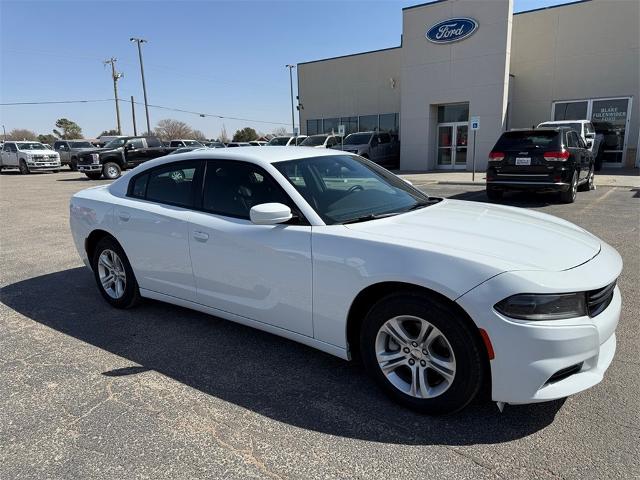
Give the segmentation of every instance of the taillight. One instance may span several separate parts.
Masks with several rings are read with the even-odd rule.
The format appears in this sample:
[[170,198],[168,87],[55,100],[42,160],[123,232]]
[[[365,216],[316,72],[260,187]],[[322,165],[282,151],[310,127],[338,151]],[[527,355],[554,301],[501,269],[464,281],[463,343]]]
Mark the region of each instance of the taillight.
[[563,151],[549,152],[545,152],[543,155],[545,160],[550,161],[566,161],[569,159],[570,155],[569,151],[565,150],[561,150]]
[[489,154],[489,161],[492,161],[497,162],[502,161],[505,157],[505,152],[491,151]]

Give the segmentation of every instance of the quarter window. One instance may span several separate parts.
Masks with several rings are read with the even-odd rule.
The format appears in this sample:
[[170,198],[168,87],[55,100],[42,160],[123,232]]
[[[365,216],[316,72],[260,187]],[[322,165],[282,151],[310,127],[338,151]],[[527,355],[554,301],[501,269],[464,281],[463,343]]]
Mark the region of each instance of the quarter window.
[[203,194],[203,201],[202,208],[206,211],[225,216],[246,219],[250,219],[249,212],[253,206],[265,203],[283,203],[293,209],[294,205],[273,178],[258,166],[248,163],[233,161],[208,161]]
[[200,162],[196,161],[190,161],[188,162],[179,162],[159,167],[150,171],[135,178],[130,188],[129,195],[138,198],[143,198],[149,201],[160,203],[185,207],[193,207],[193,203],[194,178]]

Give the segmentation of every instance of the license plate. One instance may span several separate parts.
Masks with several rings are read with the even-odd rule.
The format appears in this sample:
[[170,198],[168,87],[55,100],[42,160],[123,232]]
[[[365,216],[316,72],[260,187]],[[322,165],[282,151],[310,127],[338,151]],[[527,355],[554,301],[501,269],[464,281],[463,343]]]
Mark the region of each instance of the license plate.
[[531,165],[531,158],[529,157],[516,157],[515,165],[519,166],[530,165]]

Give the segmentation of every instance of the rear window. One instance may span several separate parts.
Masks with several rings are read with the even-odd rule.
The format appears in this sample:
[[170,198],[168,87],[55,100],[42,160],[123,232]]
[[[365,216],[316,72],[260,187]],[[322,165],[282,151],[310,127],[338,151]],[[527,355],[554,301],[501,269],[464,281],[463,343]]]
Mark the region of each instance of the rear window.
[[557,131],[534,131],[524,131],[520,132],[504,132],[494,147],[495,150],[503,150],[527,148],[545,148],[557,145],[559,136]]

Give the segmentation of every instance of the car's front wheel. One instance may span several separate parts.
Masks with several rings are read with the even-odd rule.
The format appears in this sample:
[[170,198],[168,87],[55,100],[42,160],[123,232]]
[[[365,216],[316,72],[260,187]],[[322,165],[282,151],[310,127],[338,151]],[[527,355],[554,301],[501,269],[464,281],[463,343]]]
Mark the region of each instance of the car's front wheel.
[[109,162],[104,164],[103,171],[103,175],[108,179],[117,179],[121,174],[121,167],[117,163],[113,162]]
[[379,386],[396,401],[415,410],[429,414],[444,414],[456,412],[470,403],[477,395],[484,381],[485,370],[482,358],[482,348],[468,323],[457,311],[436,298],[416,293],[404,293],[387,296],[374,305],[364,321],[361,333],[361,350],[364,364]]
[[111,237],[103,237],[97,244],[93,254],[92,265],[96,282],[101,294],[106,301],[116,308],[131,308],[139,302],[139,288],[130,264],[123,250],[116,240]]
[[19,163],[19,170],[22,175],[25,175],[30,173],[30,170],[26,163],[27,162],[23,159],[21,159]]

